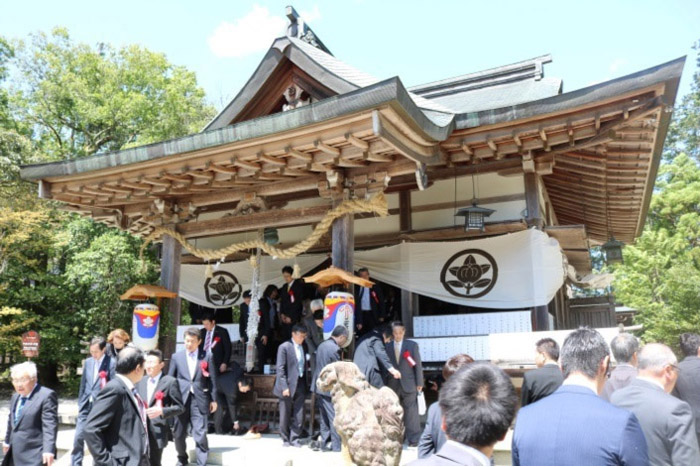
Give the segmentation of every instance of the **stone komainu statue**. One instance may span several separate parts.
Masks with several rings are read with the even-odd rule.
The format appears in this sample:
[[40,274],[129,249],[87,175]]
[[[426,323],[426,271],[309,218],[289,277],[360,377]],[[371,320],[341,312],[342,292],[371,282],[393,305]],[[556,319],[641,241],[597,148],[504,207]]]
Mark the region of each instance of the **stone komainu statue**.
[[342,441],[342,455],[347,462],[362,466],[371,465],[397,466],[400,461],[404,434],[403,411],[397,395],[386,386],[379,390],[369,385],[359,368],[353,362],[336,362],[326,366],[319,375],[317,385],[321,390],[330,392],[335,410],[334,425]]

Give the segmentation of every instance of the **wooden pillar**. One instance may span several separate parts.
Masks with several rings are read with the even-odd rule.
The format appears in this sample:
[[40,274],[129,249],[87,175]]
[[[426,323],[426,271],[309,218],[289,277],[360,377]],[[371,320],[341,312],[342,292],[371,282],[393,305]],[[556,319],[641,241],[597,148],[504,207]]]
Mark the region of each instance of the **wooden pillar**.
[[414,294],[407,290],[401,288],[401,319],[406,329],[406,337],[413,337],[413,326],[414,298]]
[[[161,285],[170,291],[175,292],[179,292],[180,280],[181,260],[182,246],[172,237],[168,235],[163,235],[162,251],[161,258]],[[175,352],[176,346],[176,328],[180,325],[181,315],[181,300],[179,296],[173,299],[166,299],[168,314],[173,328],[163,341],[163,351],[165,358],[169,358]]]
[[[335,220],[332,225],[332,253],[331,258],[333,267],[334,266],[352,273],[354,272],[354,263],[353,259],[354,247],[354,215],[348,214]],[[343,202],[340,200],[334,200],[333,206],[335,207]]]
[[[539,199],[539,193],[540,183],[539,176],[534,173],[524,173],[525,191],[525,196],[527,212],[527,216],[526,221],[529,227],[534,227],[540,230],[544,229],[544,221],[541,214]],[[544,331],[550,329],[548,311],[548,306],[544,305],[531,308],[531,314],[532,326],[534,331]]]
[[399,207],[400,229],[401,232],[410,232],[412,229],[411,197],[411,191],[400,191],[399,194]]

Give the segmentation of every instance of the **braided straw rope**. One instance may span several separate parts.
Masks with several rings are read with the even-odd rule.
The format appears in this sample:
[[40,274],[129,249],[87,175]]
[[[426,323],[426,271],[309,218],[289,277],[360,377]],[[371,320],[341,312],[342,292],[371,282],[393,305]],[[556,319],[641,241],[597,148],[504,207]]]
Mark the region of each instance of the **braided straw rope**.
[[327,213],[322,220],[318,223],[309,237],[293,246],[283,249],[272,246],[259,239],[237,243],[218,249],[202,249],[190,244],[183,235],[171,229],[163,227],[157,227],[144,241],[140,250],[140,257],[143,261],[143,252],[148,245],[165,234],[171,236],[193,255],[204,260],[210,260],[219,259],[240,251],[259,248],[271,256],[284,259],[290,259],[300,255],[316,244],[325,233],[331,228],[333,221],[348,214],[373,213],[381,217],[388,216],[388,208],[386,199],[382,191],[368,200],[347,200]]

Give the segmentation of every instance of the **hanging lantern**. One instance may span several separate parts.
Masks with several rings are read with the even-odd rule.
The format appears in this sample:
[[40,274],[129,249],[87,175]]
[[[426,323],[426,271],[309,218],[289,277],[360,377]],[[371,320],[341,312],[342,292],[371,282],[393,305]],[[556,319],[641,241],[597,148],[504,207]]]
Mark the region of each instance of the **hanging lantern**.
[[483,232],[485,229],[485,218],[488,217],[496,211],[494,210],[478,206],[476,200],[474,200],[472,206],[465,208],[459,209],[455,215],[456,216],[465,216],[465,231],[478,230]]
[[279,239],[278,232],[276,228],[265,228],[263,232],[263,238],[264,242],[270,245],[275,245],[279,243]]
[[622,248],[625,244],[623,242],[616,240],[613,235],[606,243],[601,246],[605,254],[606,263],[609,264],[622,263],[623,261]]

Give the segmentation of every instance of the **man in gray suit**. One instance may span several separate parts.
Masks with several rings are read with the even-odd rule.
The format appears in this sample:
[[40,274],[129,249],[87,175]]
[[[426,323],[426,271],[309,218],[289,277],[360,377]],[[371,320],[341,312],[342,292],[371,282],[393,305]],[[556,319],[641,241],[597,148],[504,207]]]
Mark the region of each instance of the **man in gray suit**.
[[387,353],[386,344],[390,343],[392,338],[392,331],[390,325],[384,325],[378,329],[376,328],[359,338],[354,353],[353,361],[364,375],[369,384],[378,389],[384,386],[384,380],[383,373],[388,372],[394,379],[399,379],[401,376],[399,372],[392,364]]
[[620,333],[611,342],[611,349],[617,363],[616,367],[611,373],[605,384],[601,397],[608,401],[611,401],[611,396],[615,391],[628,385],[637,375],[637,354],[639,346],[637,338],[629,333]]
[[330,451],[341,452],[341,440],[334,426],[335,412],[330,393],[321,391],[317,386],[317,380],[323,368],[329,364],[340,361],[341,357],[341,349],[348,340],[349,332],[344,326],[336,326],[333,330],[330,338],[320,344],[317,350],[316,359],[316,365],[311,384],[311,390],[316,393],[320,404],[319,419],[320,417],[320,440],[319,444],[313,447],[315,450],[319,449],[325,451],[330,450],[326,447],[330,441],[331,445]]
[[495,443],[504,439],[515,415],[517,402],[516,393],[508,375],[500,369],[490,363],[473,363],[462,368],[449,379],[441,389],[439,402],[443,415],[442,426],[447,436],[447,440],[437,453],[427,458],[419,459],[408,464],[432,466],[439,465],[490,466]]
[[4,460],[1,465],[52,465],[56,455],[56,442],[58,429],[57,396],[55,392],[37,383],[37,368],[33,362],[25,362],[13,366],[10,371],[13,385],[16,392],[10,400],[10,412],[3,445]]
[[307,335],[307,328],[303,325],[297,324],[292,327],[291,332],[292,336],[290,340],[284,342],[278,348],[276,364],[276,376],[273,393],[279,400],[280,420],[279,429],[284,447],[301,447],[299,440],[302,430],[304,419],[304,402],[307,391],[307,362],[308,352],[304,348],[304,341]]
[[417,447],[421,433],[420,424],[420,418],[418,413],[417,394],[423,391],[423,378],[422,363],[417,342],[404,339],[405,333],[405,327],[402,322],[394,321],[392,327],[394,342],[386,344],[386,350],[393,367],[397,368],[401,376],[399,380],[388,378],[386,383],[398,396],[404,411],[404,423],[406,431],[406,437],[409,447]]
[[639,371],[637,378],[624,388],[618,390],[611,396],[611,402],[618,407],[628,410],[635,414],[642,428],[647,442],[650,465],[700,465],[700,452],[697,441],[692,411],[688,404],[670,395],[678,377],[677,360],[671,349],[664,345],[651,343],[643,347],[639,355],[638,367]]
[[674,388],[673,395],[689,404],[693,412],[697,439],[700,445],[700,335],[692,333],[685,333],[680,336],[680,347],[685,357],[678,365],[679,369],[678,379]]

